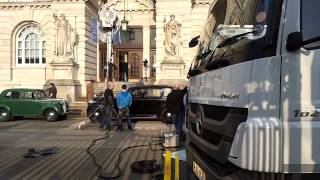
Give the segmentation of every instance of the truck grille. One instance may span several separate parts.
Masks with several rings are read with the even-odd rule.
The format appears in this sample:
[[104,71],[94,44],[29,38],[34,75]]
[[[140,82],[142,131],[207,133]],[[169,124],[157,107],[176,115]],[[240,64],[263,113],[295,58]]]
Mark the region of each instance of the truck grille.
[[[240,123],[245,122],[247,118],[248,110],[245,108],[240,108],[226,107],[207,105],[191,104],[191,108],[189,108],[188,114],[189,122],[188,126],[189,126],[191,143],[198,147],[204,153],[222,163],[227,162],[232,143],[237,129]],[[203,119],[200,122],[199,119]]]

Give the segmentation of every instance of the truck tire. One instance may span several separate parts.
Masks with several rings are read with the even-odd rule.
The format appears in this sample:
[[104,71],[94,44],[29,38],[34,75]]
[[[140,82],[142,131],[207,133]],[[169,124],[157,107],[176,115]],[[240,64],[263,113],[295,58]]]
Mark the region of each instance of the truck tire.
[[7,109],[6,108],[2,108],[1,110],[0,108],[0,122],[6,122],[10,120],[11,118],[11,112]]
[[45,116],[48,122],[53,122],[58,120],[59,116],[56,110],[53,109],[49,109],[45,111]]

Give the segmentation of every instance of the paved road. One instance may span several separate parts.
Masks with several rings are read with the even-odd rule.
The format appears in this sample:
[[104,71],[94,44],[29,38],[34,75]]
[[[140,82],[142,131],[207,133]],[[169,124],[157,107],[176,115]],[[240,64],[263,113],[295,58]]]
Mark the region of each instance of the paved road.
[[[42,179],[97,179],[95,176],[95,167],[86,152],[86,148],[90,145],[91,141],[99,137],[103,137],[105,132],[99,131],[95,124],[93,124],[83,130],[75,130],[71,125],[84,119],[74,117],[70,119],[57,122],[47,122],[41,119],[34,120],[28,119],[0,123],[0,179]],[[168,129],[167,125],[160,122],[144,122],[135,123],[135,130],[131,131],[127,130],[120,132],[111,132],[111,138],[99,142],[93,150],[94,154],[98,157],[98,162],[103,165],[105,172],[114,172],[114,163],[117,156],[121,149],[125,147],[134,145],[145,144],[154,137],[158,136],[160,131]],[[149,175],[136,174],[130,170],[130,164],[136,160],[151,159],[161,160],[161,151],[154,152],[147,148],[139,148],[137,149],[129,150],[126,154],[120,166],[124,169],[123,175],[120,179],[137,179],[141,180],[150,179]],[[55,148],[57,153],[49,156],[30,159],[24,159],[23,156],[30,148]]]

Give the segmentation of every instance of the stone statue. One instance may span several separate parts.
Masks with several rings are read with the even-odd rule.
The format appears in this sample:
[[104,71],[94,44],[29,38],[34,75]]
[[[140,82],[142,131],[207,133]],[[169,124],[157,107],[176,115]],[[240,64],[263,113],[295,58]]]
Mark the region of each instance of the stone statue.
[[169,22],[164,25],[164,29],[165,37],[164,42],[166,58],[169,59],[175,59],[176,57],[180,57],[180,47],[182,43],[181,40],[181,24],[176,20],[175,19],[175,15],[170,15],[170,19]]
[[75,52],[74,49],[78,42],[78,35],[75,29],[72,28],[70,24],[66,18],[64,14],[61,14],[59,19],[55,14],[53,15],[55,27],[55,34],[54,55],[64,58],[68,58],[72,60],[73,60],[75,56]]
[[53,17],[55,26],[55,30],[54,34],[55,32],[54,50],[54,54],[57,55],[59,54],[60,44],[58,36],[60,27],[61,27],[61,22],[59,18],[54,14],[53,13]]

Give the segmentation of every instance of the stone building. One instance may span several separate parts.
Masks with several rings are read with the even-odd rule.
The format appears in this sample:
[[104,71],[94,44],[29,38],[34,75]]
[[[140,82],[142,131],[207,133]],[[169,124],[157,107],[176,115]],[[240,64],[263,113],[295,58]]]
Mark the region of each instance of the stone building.
[[104,84],[106,77],[105,71],[107,48],[105,43],[92,40],[92,19],[98,19],[98,10],[105,3],[115,11],[120,21],[125,14],[129,26],[126,36],[127,41],[112,46],[112,56],[111,60],[114,65],[112,76],[115,81],[122,81],[137,82],[144,77],[149,83],[165,84],[177,81],[186,82],[186,75],[196,50],[187,48],[190,39],[200,34],[212,0],[0,0],[0,91],[6,88],[17,87],[44,88],[47,84],[54,82],[58,89],[58,97],[70,96],[75,100],[86,95],[85,86],[88,80],[92,79]]

